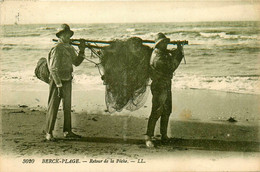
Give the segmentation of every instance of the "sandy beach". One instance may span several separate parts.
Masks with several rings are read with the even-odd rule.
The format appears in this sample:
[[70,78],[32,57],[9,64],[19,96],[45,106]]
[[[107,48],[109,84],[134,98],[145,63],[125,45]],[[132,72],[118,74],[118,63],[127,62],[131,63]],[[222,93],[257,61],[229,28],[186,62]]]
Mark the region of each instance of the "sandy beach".
[[[183,159],[190,162],[200,159],[212,165],[227,162],[223,160],[235,159],[247,161],[252,159],[251,166],[252,169],[259,168],[259,164],[254,162],[259,159],[259,95],[242,94],[203,90],[173,90],[173,111],[169,127],[169,134],[172,138],[172,143],[166,145],[162,145],[159,140],[156,143],[156,148],[152,149],[147,149],[144,144],[143,138],[146,131],[147,122],[151,108],[151,95],[149,95],[147,102],[141,109],[133,112],[125,111],[110,114],[105,112],[106,108],[104,100],[104,91],[95,90],[83,91],[82,86],[78,85],[74,85],[73,92],[73,98],[72,121],[73,131],[83,136],[81,140],[70,140],[64,139],[62,134],[63,118],[62,110],[59,111],[54,133],[57,140],[56,142],[46,142],[44,138],[43,129],[44,129],[48,91],[47,85],[41,85],[42,90],[36,92],[34,87],[23,85],[15,85],[6,83],[2,85],[1,95],[2,156],[20,160],[25,157],[43,158],[46,157],[79,157],[83,160],[90,161],[91,158],[102,159],[124,159],[133,164],[137,163],[138,159],[142,159],[146,161],[143,165],[150,165],[155,161],[162,163],[161,159],[165,159],[169,160],[174,159],[176,163]],[[236,122],[228,122],[229,117],[235,118]],[[206,170],[211,168],[207,166],[201,166],[201,170]],[[190,170],[191,166],[184,169],[185,165],[180,170]],[[233,170],[240,165],[228,167]],[[157,137],[159,138],[158,125],[156,129]]]

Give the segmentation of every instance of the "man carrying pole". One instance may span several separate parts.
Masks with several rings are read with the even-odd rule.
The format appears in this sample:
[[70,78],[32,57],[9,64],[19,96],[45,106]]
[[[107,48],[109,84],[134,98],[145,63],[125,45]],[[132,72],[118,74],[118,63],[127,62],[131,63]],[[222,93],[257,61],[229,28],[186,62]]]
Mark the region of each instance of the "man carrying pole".
[[155,126],[158,119],[161,117],[160,122],[160,127],[161,139],[163,143],[169,141],[167,134],[168,123],[169,121],[169,117],[172,111],[172,101],[171,84],[171,80],[173,76],[173,72],[176,70],[184,56],[183,52],[183,48],[181,43],[177,43],[177,50],[168,50],[167,47],[168,43],[170,43],[170,39],[166,37],[163,33],[157,33],[155,40],[155,47],[152,54],[150,61],[151,71],[151,77],[152,81],[151,86],[151,91],[153,96],[152,99],[152,110],[148,122],[147,130],[145,138],[146,146],[150,148],[150,147],[154,147],[154,142],[153,144],[152,138],[154,135]]
[[61,99],[63,103],[64,119],[64,123],[63,130],[65,138],[78,138],[82,137],[72,132],[71,121],[71,101],[72,83],[72,79],[73,65],[77,66],[81,64],[84,59],[85,41],[81,40],[78,47],[80,51],[79,51],[78,55],[74,48],[70,44],[70,39],[74,33],[67,24],[62,24],[59,32],[55,34],[59,39],[58,44],[52,48],[49,54],[48,61],[48,66],[50,73],[49,94],[47,115],[46,128],[46,139],[49,141],[54,141],[53,132],[57,115]]

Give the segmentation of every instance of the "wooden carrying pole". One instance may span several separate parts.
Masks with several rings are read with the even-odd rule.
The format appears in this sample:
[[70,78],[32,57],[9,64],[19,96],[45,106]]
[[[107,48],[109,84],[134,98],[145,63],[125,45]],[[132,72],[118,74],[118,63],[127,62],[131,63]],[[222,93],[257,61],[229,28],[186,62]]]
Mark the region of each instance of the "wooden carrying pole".
[[[93,48],[100,49],[104,48],[104,46],[102,47],[103,46],[91,45],[87,43],[89,42],[85,41],[86,42],[86,46],[90,48]],[[77,46],[80,45],[79,40],[78,38],[77,40],[75,39],[76,40],[72,39],[71,40],[70,44],[73,45]],[[56,39],[51,39],[55,42],[58,42],[58,40]]]
[[[90,40],[84,39],[87,44],[92,43],[106,44],[110,44],[114,42],[115,41],[110,41],[94,40]],[[183,41],[178,40],[176,41],[171,41],[169,44],[175,45],[179,43],[185,45],[189,44],[188,43],[188,41],[187,40],[183,40]],[[71,39],[71,44],[74,45],[79,45],[80,41],[80,39]],[[150,43],[154,44],[156,42],[152,40],[143,40],[143,43]],[[88,45],[89,47],[96,48],[100,49],[104,47],[101,46],[91,45]],[[58,40],[57,39],[53,39],[54,42],[58,42]]]
[[[94,51],[93,48],[100,49],[102,49],[106,47],[107,46],[102,46],[92,45],[89,43],[93,43],[97,44],[95,43],[104,44],[110,44],[114,42],[115,41],[110,41],[94,40],[88,40],[84,39],[85,43],[86,43],[86,47],[90,48],[92,52]],[[167,44],[171,44],[175,45],[179,43],[184,45],[188,45],[188,41],[187,40],[183,40],[183,41],[178,40],[176,41],[172,41],[169,43]],[[71,40],[70,44],[78,46],[79,44],[80,46],[80,39],[71,39]],[[145,43],[150,43],[154,44],[156,42],[152,40],[142,40],[144,44]],[[58,42],[58,40],[57,39],[53,39],[54,42]],[[186,65],[186,61],[184,57],[184,62]],[[97,55],[95,52],[93,53]]]

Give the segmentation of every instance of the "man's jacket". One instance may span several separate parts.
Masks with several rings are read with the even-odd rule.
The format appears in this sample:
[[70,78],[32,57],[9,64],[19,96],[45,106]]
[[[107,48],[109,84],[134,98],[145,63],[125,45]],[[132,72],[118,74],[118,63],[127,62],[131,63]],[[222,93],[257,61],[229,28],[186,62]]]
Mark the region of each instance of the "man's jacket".
[[63,86],[61,81],[68,81],[72,80],[73,65],[77,66],[81,64],[84,59],[84,55],[82,54],[77,55],[76,50],[69,44],[63,43],[59,43],[54,47],[53,47],[49,55],[48,64],[49,69],[50,73],[50,76],[54,81],[57,87]]
[[151,79],[153,80],[157,79],[164,80],[171,80],[173,76],[173,72],[176,70],[179,65],[181,61],[184,56],[182,52],[179,50],[178,49],[174,50],[167,50],[163,51],[157,48],[155,48],[152,53],[150,61],[151,71]]

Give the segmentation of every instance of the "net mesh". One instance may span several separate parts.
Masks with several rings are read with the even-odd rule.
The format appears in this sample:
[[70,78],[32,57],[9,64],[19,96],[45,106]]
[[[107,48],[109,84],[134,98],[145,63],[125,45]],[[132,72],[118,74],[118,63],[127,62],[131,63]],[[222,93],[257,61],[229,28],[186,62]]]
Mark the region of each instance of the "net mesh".
[[149,63],[152,51],[150,47],[142,44],[142,39],[137,37],[133,37],[126,40],[116,40],[107,47],[103,49],[100,59],[103,70],[104,75],[102,77],[106,86],[106,91],[105,98],[107,109],[110,112],[121,111],[125,109],[132,111],[136,110],[143,106],[146,100],[148,94],[147,91],[147,86],[149,82]]

